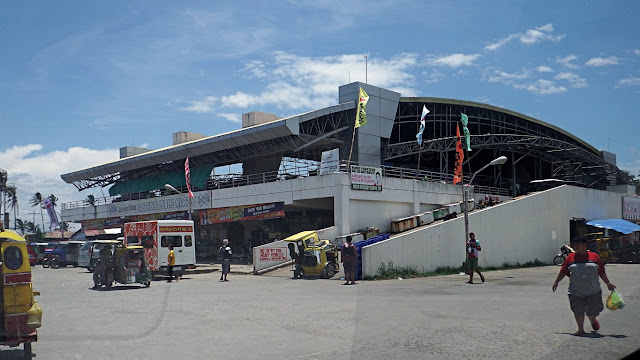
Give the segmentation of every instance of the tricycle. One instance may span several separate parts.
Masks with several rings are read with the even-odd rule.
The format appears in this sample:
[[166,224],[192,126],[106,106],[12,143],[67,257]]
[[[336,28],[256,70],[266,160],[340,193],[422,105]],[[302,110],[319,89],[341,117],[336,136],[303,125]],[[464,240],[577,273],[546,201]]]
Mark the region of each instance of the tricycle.
[[319,239],[316,231],[302,231],[283,240],[291,243],[287,244],[291,257],[294,262],[293,277],[295,279],[303,277],[304,275],[311,276],[318,276],[322,278],[330,278],[334,276],[339,269],[337,258],[337,252],[335,246],[327,240],[323,240]]
[[0,291],[0,345],[13,347],[24,344],[24,359],[32,359],[32,342],[37,342],[37,328],[41,326],[42,316],[42,310],[34,299],[40,292],[34,292],[33,288],[26,240],[16,232],[8,229],[4,229],[0,220],[0,275],[2,291]]
[[123,244],[116,244],[110,259],[103,253],[110,252],[107,247],[101,251],[101,255],[94,271],[94,288],[98,288],[104,285],[107,289],[111,288],[114,282],[125,284],[139,283],[147,287],[151,286],[152,274],[144,257],[144,248],[138,245],[132,246],[127,246]]

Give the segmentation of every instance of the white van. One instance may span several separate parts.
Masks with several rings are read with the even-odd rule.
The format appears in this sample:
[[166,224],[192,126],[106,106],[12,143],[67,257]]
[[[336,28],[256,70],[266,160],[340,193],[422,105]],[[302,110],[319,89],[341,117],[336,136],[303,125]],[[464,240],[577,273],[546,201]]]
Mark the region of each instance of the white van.
[[187,269],[195,269],[196,258],[194,228],[194,224],[192,220],[155,220],[151,221],[143,221],[124,223],[124,243],[127,245],[142,245],[144,248],[144,255],[149,265],[149,269],[154,273],[165,273],[167,269],[168,246],[173,245],[175,256],[175,261],[174,272],[180,274]]

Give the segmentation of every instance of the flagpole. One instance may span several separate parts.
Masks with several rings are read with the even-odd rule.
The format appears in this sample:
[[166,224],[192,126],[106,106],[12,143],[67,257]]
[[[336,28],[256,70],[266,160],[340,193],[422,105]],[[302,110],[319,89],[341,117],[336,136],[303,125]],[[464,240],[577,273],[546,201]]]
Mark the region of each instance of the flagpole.
[[356,127],[354,123],[354,127],[352,135],[350,150],[348,159],[347,168],[347,172],[350,172],[350,164],[352,153],[353,146],[355,135]]
[[[418,178],[420,169],[421,155],[421,151],[422,145],[420,142],[419,147],[419,153],[417,167],[416,175],[416,179]],[[419,105],[417,105],[417,113],[419,113],[420,112],[419,107]]]
[[365,83],[368,84],[368,60],[367,55],[364,56],[365,60]]

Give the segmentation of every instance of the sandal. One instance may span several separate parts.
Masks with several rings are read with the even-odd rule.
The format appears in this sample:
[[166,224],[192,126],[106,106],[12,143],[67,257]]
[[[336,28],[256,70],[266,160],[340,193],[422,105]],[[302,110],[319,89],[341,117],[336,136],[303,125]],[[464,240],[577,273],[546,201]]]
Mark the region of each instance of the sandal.
[[594,331],[598,331],[600,329],[600,325],[597,319],[592,322],[591,323],[592,328]]
[[485,279],[483,275],[480,275],[482,283],[486,282],[485,281]]

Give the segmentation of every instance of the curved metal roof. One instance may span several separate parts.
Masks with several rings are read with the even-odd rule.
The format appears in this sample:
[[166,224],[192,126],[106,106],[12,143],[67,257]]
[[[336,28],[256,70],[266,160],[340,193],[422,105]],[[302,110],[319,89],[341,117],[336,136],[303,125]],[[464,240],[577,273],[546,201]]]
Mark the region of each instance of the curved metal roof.
[[466,106],[471,106],[504,113],[527,120],[552,129],[569,137],[578,142],[586,148],[599,155],[600,151],[583,140],[565,130],[554,125],[518,112],[492,105],[470,101],[444,98],[430,97],[402,97],[399,102],[438,102]]

